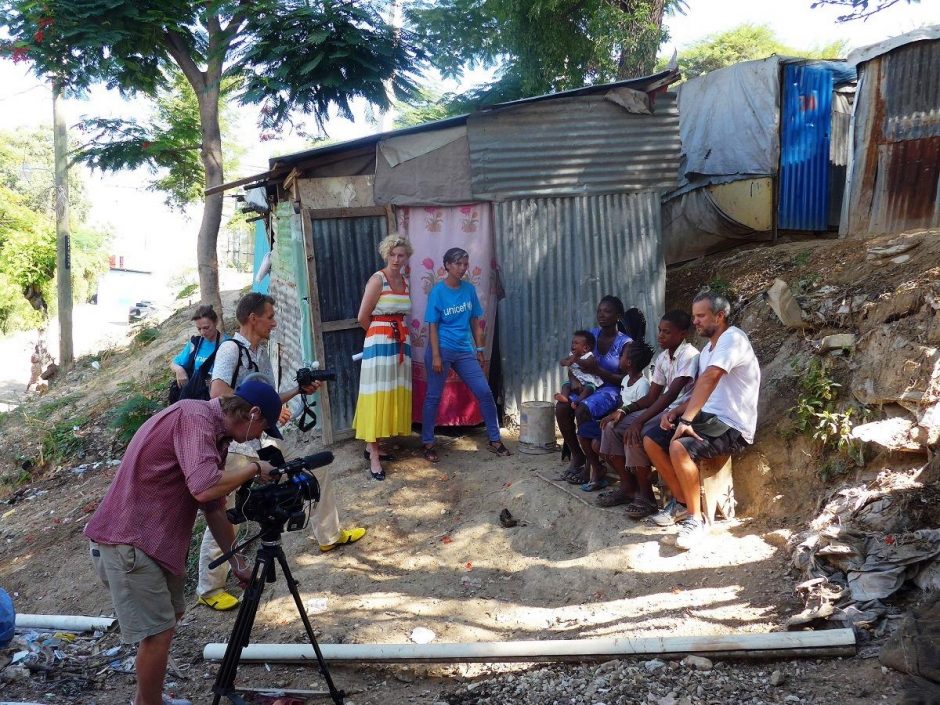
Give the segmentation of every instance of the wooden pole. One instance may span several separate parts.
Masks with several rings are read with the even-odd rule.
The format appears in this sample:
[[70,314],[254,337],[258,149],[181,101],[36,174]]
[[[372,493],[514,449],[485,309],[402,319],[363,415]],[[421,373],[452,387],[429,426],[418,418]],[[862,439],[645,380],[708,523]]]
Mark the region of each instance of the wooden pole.
[[61,91],[59,84],[53,84],[54,149],[55,171],[55,194],[57,252],[56,263],[59,333],[59,366],[64,370],[71,366],[74,360],[72,325],[72,280],[69,225],[68,160],[67,130],[63,110]]

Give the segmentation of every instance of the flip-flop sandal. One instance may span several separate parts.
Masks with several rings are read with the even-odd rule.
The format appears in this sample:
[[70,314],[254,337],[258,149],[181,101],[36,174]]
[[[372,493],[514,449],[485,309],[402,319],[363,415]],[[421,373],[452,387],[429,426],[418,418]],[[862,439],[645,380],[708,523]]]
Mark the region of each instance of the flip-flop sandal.
[[583,469],[580,473],[573,474],[567,478],[566,483],[574,485],[579,485],[584,484],[590,481],[590,474]]
[[634,499],[625,508],[625,512],[629,518],[638,520],[653,515],[659,510],[655,505],[647,501]]
[[584,470],[584,465],[576,467],[569,466],[559,475],[552,479],[557,482],[565,482],[574,475],[576,475],[580,477]]
[[500,441],[496,443],[490,441],[487,445],[487,450],[501,457],[507,457],[513,455],[504,444]]
[[433,446],[430,447],[426,446],[422,448],[422,456],[428,461],[432,463],[437,463],[440,459]]
[[596,504],[601,507],[611,507],[621,505],[627,503],[628,497],[626,493],[620,488],[616,488],[607,491],[600,494],[595,501]]
[[608,482],[605,477],[597,481],[590,481],[580,485],[580,489],[585,492],[593,492],[604,488],[608,486]]

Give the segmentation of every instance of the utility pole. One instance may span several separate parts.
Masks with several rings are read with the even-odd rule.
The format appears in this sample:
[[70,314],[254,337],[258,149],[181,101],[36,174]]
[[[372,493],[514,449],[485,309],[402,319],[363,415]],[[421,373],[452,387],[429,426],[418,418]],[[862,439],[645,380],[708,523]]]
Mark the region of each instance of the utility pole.
[[70,367],[74,361],[72,315],[72,279],[69,223],[68,172],[68,156],[67,131],[62,102],[61,87],[54,79],[53,86],[53,110],[54,132],[56,237],[57,243],[56,269],[59,329],[59,366],[64,370]]

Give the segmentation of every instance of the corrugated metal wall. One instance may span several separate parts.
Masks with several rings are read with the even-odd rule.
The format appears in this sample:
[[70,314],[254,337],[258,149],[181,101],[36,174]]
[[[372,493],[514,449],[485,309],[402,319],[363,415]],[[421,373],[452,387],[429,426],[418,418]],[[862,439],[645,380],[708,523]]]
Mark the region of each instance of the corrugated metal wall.
[[916,228],[940,227],[940,79],[940,41],[933,40],[906,45],[860,65],[860,81],[855,114],[855,137],[849,199],[841,229],[841,234],[862,236],[902,232]]
[[636,306],[647,316],[649,340],[655,341],[654,333],[664,305],[665,268],[662,255],[660,198],[658,193],[649,193],[512,200],[494,205],[496,248],[506,294],[498,312],[506,413],[518,419],[519,404],[531,400],[550,400],[563,381],[559,361],[567,352],[573,330],[594,326],[597,301],[605,294],[619,295],[627,307]]
[[365,284],[369,277],[383,266],[377,251],[378,242],[387,234],[386,218],[382,216],[313,219],[312,224],[312,237],[315,257],[321,321],[326,359],[320,365],[337,371],[337,381],[328,384],[333,432],[341,433],[351,428],[359,386],[359,364],[351,360],[351,355],[362,350],[364,334],[359,326],[342,330],[329,330],[329,323],[356,318]]
[[784,67],[781,125],[781,148],[779,182],[778,225],[779,229],[796,230],[827,231],[829,222],[830,137],[832,118],[831,111],[833,84],[832,73],[828,68],[791,64]]
[[489,113],[473,114],[468,121],[472,185],[474,197],[481,200],[503,200],[511,198],[667,190],[675,188],[679,165],[679,118],[674,94],[657,96],[653,115],[633,115],[600,95],[547,101]]

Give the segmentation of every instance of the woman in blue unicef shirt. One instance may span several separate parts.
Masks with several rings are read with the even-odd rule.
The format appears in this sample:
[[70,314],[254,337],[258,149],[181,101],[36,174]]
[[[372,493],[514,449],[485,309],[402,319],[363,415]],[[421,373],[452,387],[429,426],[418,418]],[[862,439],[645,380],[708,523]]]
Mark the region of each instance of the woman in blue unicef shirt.
[[473,285],[463,279],[469,265],[469,255],[464,249],[454,247],[444,253],[443,264],[448,275],[431,289],[425,314],[425,322],[429,324],[430,343],[425,354],[425,363],[428,379],[423,408],[422,429],[423,456],[431,462],[438,462],[439,458],[434,448],[434,429],[444,384],[451,367],[478,399],[489,439],[487,449],[501,456],[509,456],[510,452],[501,440],[495,401],[483,371],[484,357],[484,336],[481,318],[483,311]]

